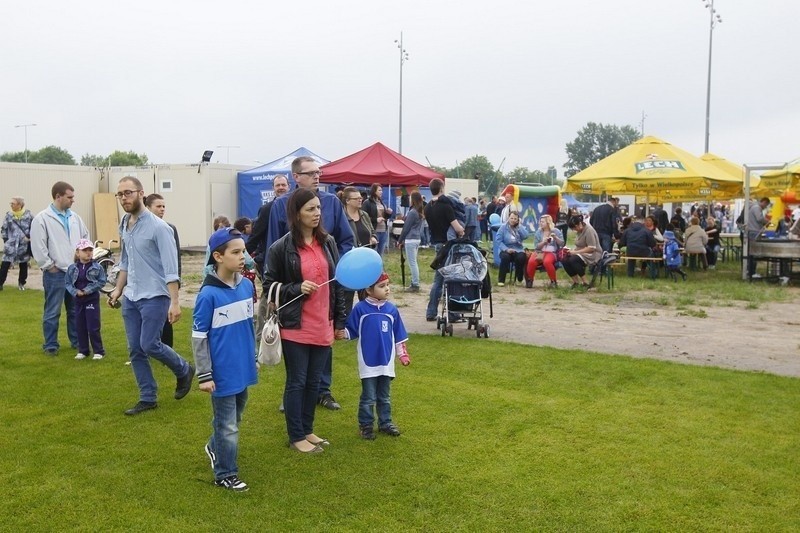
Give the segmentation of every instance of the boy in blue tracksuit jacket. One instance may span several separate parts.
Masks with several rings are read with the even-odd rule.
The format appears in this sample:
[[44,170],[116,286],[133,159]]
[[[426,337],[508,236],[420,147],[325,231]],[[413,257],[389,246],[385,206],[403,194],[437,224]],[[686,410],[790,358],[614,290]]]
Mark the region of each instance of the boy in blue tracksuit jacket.
[[209,241],[210,254],[209,263],[214,265],[215,271],[207,275],[197,296],[193,315],[192,344],[200,389],[211,394],[213,414],[212,424],[213,432],[204,449],[211,462],[215,477],[214,485],[238,492],[245,491],[249,488],[238,476],[238,427],[248,398],[248,386],[257,384],[257,375],[253,329],[253,284],[240,273],[244,263],[245,244],[240,232],[232,228],[223,228],[213,233]]

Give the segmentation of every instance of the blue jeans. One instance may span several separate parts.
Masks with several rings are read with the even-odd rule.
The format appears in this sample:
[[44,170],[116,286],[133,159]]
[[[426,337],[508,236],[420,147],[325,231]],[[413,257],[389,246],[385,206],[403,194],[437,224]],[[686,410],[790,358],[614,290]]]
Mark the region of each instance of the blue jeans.
[[[429,296],[429,300],[426,311],[426,319],[435,318],[438,313],[438,304],[442,294],[444,281],[443,276],[436,269]],[[434,244],[434,252],[436,255],[444,244]]]
[[377,244],[376,250],[379,255],[383,255],[385,249],[388,241],[388,234],[387,230],[382,232],[376,232]]
[[163,326],[167,318],[170,300],[166,295],[153,298],[131,301],[126,298],[123,299],[122,312],[130,356],[131,366],[140,391],[140,401],[149,402],[157,402],[157,384],[153,375],[149,359],[151,357],[165,364],[175,375],[179,379],[185,377],[190,370],[189,364],[171,348],[162,343],[160,339]]
[[238,453],[239,426],[248,398],[248,391],[246,387],[242,392],[229,396],[211,398],[213,414],[212,424],[213,432],[208,442],[209,447],[215,455],[214,467],[215,479],[220,480],[233,475],[238,475],[237,457]]
[[[332,349],[327,356],[323,366],[319,381],[318,395],[319,397],[327,395],[331,395],[332,377]],[[348,317],[350,311],[348,309]]]
[[76,349],[78,345],[77,331],[75,325],[75,306],[74,299],[66,290],[66,274],[60,270],[54,273],[43,271],[43,285],[45,297],[43,319],[44,350],[58,350],[60,346],[58,339],[59,322],[62,302],[66,310],[67,333],[71,346]]
[[312,433],[317,402],[320,378],[326,359],[329,359],[332,350],[330,346],[318,346],[298,343],[284,339],[282,343],[284,360],[286,369],[286,381],[283,399],[288,436],[290,442],[295,442],[305,439],[305,436]]
[[598,233],[598,236],[602,250],[611,253],[613,249],[613,239],[612,235],[603,233]]
[[404,243],[407,260],[410,267],[411,275],[411,285],[418,288],[420,284],[420,279],[418,261],[418,251],[420,244],[420,240],[412,240],[406,239]]
[[374,422],[373,407],[376,407],[379,427],[384,427],[392,422],[391,416],[390,389],[392,377],[387,376],[375,376],[377,377],[362,378],[362,391],[359,404],[358,417],[359,426],[372,426]]

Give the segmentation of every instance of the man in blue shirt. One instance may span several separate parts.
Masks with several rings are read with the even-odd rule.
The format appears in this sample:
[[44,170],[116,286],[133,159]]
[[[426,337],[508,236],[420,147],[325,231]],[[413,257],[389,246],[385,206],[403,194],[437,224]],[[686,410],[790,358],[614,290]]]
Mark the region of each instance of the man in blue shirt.
[[[292,163],[292,170],[293,176],[299,188],[304,188],[316,191],[321,204],[322,225],[327,232],[335,238],[340,257],[353,248],[354,238],[351,227],[345,214],[343,205],[336,195],[318,190],[319,178],[322,174],[316,161],[308,156],[302,156],[295,159]],[[276,241],[290,231],[286,214],[286,207],[288,199],[291,194],[285,194],[275,200],[270,212],[266,245],[267,250]],[[341,407],[333,398],[330,390],[332,379],[332,360],[329,358],[325,365],[321,378],[319,390],[319,404],[328,409],[337,410]]]
[[190,390],[195,368],[171,348],[160,341],[164,322],[175,323],[180,319],[178,261],[175,241],[172,230],[168,224],[145,208],[142,200],[144,196],[142,184],[137,178],[128,176],[120,180],[116,196],[126,213],[120,226],[123,246],[116,287],[109,296],[109,304],[113,307],[121,296],[125,296],[122,307],[122,312],[130,354],[131,365],[140,391],[140,400],[136,405],[125,411],[125,415],[135,415],[157,407],[157,386],[149,361],[150,357],[162,362],[174,373],[177,379],[175,399],[182,399]]

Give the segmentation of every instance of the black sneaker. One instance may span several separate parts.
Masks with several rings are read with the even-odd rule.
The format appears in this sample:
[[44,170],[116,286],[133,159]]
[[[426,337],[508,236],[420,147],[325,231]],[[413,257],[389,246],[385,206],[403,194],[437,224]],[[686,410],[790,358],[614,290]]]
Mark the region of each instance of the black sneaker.
[[379,428],[379,432],[395,437],[402,435],[399,429],[394,423],[389,423]]
[[151,402],[139,401],[136,405],[129,409],[123,412],[128,416],[132,416],[137,415],[145,411],[150,410],[157,408],[157,402]]
[[339,403],[335,401],[331,394],[327,394],[319,397],[318,401],[319,405],[320,405],[327,409],[332,410],[338,410],[342,408]]
[[208,444],[204,445],[204,450],[210,461],[212,470],[215,468],[215,463],[216,459],[215,454]]
[[220,487],[237,492],[243,492],[248,490],[249,488],[246,483],[239,479],[237,475],[232,475],[227,477],[220,480],[215,480],[214,483],[216,486]]
[[376,436],[375,437],[374,429],[372,425],[364,425],[360,427],[360,435],[362,439],[367,440],[375,440]]
[[177,383],[175,392],[174,397],[177,400],[179,400],[186,396],[190,391],[195,373],[195,367],[189,363],[189,370],[186,375],[182,378],[177,379]]

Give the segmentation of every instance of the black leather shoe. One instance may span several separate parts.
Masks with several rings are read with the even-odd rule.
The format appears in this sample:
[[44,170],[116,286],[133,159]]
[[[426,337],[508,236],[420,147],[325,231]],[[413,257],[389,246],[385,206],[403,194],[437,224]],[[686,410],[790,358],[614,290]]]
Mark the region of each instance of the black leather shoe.
[[195,372],[195,367],[189,363],[189,371],[184,377],[177,380],[177,384],[174,399],[179,400],[186,396],[190,392]]
[[157,402],[149,402],[139,401],[136,405],[129,409],[123,412],[125,415],[132,416],[137,415],[145,411],[150,410],[157,408]]
[[336,402],[332,395],[328,394],[329,395],[324,395],[319,398],[318,403],[325,408],[331,410],[337,410],[341,409],[340,403]]

